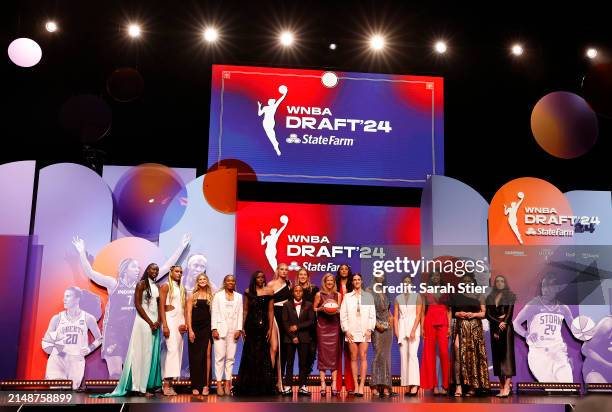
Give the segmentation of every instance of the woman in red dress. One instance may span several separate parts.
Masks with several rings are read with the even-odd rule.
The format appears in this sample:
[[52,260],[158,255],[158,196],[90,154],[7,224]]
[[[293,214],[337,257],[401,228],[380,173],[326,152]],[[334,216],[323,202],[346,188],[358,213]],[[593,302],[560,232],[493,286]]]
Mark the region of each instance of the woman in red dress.
[[[425,304],[425,312],[423,324],[423,351],[420,372],[421,388],[425,390],[433,390],[434,395],[446,395],[448,390],[450,365],[448,349],[449,344],[451,311],[448,305],[448,295],[440,293],[425,293],[422,300]],[[428,286],[441,286],[441,277],[440,273],[434,272],[430,276],[428,282]],[[436,367],[436,343],[438,346],[438,350],[442,372],[442,381],[439,385]]]

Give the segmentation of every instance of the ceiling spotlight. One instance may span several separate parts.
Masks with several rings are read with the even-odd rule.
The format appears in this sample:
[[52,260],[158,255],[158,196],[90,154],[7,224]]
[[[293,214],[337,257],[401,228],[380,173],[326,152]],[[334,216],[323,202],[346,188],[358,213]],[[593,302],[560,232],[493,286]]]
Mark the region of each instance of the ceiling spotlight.
[[139,25],[135,24],[130,24],[128,27],[128,35],[133,38],[137,38],[140,37],[141,33],[141,29]]
[[280,36],[280,42],[283,46],[287,47],[291,46],[294,42],[294,34],[288,31],[283,31]]
[[524,51],[523,47],[519,44],[516,44],[512,46],[511,51],[513,55],[517,56],[521,56],[524,52]]
[[46,30],[51,33],[56,32],[58,29],[56,22],[52,21],[48,21],[47,23],[46,21],[45,28]]
[[447,49],[447,46],[445,42],[443,41],[439,41],[437,42],[436,42],[434,47],[436,52],[440,54],[442,54],[446,53]]
[[377,35],[373,35],[370,39],[370,48],[376,51],[379,51],[383,49],[385,45],[385,41],[383,36],[376,34]]
[[336,50],[337,46],[335,43],[331,43],[329,46],[329,49],[332,50]]
[[204,40],[208,42],[208,43],[212,43],[216,41],[218,38],[218,32],[215,28],[209,27],[204,30],[203,34]]
[[598,53],[597,49],[593,48],[589,48],[586,53],[586,56],[591,59],[593,59],[597,57]]

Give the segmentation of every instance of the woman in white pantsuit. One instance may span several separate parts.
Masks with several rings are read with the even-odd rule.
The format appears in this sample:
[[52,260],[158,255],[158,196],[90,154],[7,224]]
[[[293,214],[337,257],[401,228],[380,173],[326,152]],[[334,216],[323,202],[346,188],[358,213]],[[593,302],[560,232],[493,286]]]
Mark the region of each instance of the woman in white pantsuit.
[[223,281],[223,288],[215,294],[212,302],[211,323],[215,359],[214,366],[217,383],[217,394],[221,396],[231,394],[231,383],[237,343],[242,333],[243,321],[243,304],[242,295],[235,291],[236,282],[234,275],[226,275]]
[[[351,360],[351,369],[354,380],[356,384],[355,396],[359,397],[363,397],[367,368],[367,352],[372,333],[376,324],[376,315],[373,296],[362,289],[362,277],[360,273],[355,273],[352,280],[353,286],[353,291],[346,294],[341,304],[340,315],[341,328],[349,345]],[[358,370],[361,379],[357,385]],[[361,363],[358,369],[358,359]]]
[[[423,306],[421,296],[416,291],[413,293],[407,292],[396,297],[394,306],[394,328],[400,349],[401,369],[401,386],[408,386],[407,396],[415,396],[418,392],[420,381],[420,375],[418,353],[422,326]],[[412,277],[406,276],[403,280],[407,291],[412,282]]]
[[169,396],[177,395],[171,385],[172,379],[180,377],[184,342],[183,341],[183,334],[186,330],[184,311],[185,303],[185,292],[184,287],[180,286],[183,268],[179,265],[175,265],[170,268],[170,272],[168,283],[161,286],[160,291],[160,299],[164,304],[160,313],[162,322],[163,333],[165,340],[165,346],[162,350],[161,357],[161,367],[163,380],[163,394]]

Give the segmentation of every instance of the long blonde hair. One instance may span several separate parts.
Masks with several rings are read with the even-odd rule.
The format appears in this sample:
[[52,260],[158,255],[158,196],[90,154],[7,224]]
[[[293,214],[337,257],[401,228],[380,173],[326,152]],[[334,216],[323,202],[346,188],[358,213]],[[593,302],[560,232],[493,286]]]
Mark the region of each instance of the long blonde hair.
[[[198,297],[203,297],[210,306],[212,302],[212,297],[214,293],[210,284],[209,278],[206,274],[202,273],[196,276],[196,282],[192,292],[193,305],[196,306],[197,304]],[[202,288],[199,285],[199,280],[201,277],[205,278],[207,282],[206,286]]]
[[[279,274],[278,273],[278,269],[281,265],[285,265],[287,268],[288,266],[286,263],[282,262],[278,264],[276,270],[274,271],[273,280],[276,280],[280,278]],[[285,280],[288,284],[290,288],[292,285],[292,283],[288,275]]]
[[[312,290],[312,286],[310,278],[310,274],[308,270],[304,268],[302,268],[298,270],[296,277],[296,285],[300,285],[305,289],[307,289],[310,291]],[[299,277],[301,272],[305,272],[307,277],[306,282],[303,286],[299,284]]]
[[[172,301],[175,287],[174,284],[174,280],[170,275],[168,280],[169,292],[169,300]],[[185,294],[186,296],[185,290],[181,282],[180,281],[179,286],[179,290],[181,301],[182,308],[183,307],[185,307]],[[176,267],[180,267],[183,268],[179,265],[174,265],[170,267],[170,272],[172,272]]]
[[[334,275],[330,273],[326,273],[322,278],[321,285],[321,292],[328,294],[337,292],[337,289]],[[326,286],[326,279],[330,277],[335,280],[334,281],[334,286],[330,289],[329,290]]]

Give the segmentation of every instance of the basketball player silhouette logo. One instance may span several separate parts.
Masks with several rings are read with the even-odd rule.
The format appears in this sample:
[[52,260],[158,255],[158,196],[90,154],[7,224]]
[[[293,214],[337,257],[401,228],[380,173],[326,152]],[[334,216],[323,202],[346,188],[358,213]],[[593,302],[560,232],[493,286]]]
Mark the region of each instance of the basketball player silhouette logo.
[[263,231],[260,231],[261,237],[261,246],[266,245],[265,250],[265,255],[273,271],[276,271],[278,265],[277,258],[277,243],[280,236],[285,229],[287,225],[289,220],[286,215],[283,215],[279,218],[282,225],[279,229],[275,228],[270,229],[269,235],[265,236]]
[[511,229],[515,235],[520,244],[523,244],[523,240],[522,240],[520,232],[517,225],[518,221],[517,215],[519,208],[525,197],[523,192],[518,192],[516,196],[520,199],[517,204],[517,202],[512,201],[509,208],[504,203],[504,215],[508,216],[508,223]]
[[277,100],[272,98],[268,99],[266,107],[261,104],[258,100],[258,115],[260,118],[263,114],[263,119],[262,123],[265,133],[272,144],[277,155],[280,156],[281,154],[279,147],[279,143],[276,137],[275,126],[275,115],[278,108],[281,103],[285,98],[288,92],[287,86],[283,85],[280,85],[277,92],[281,93],[281,97]]

